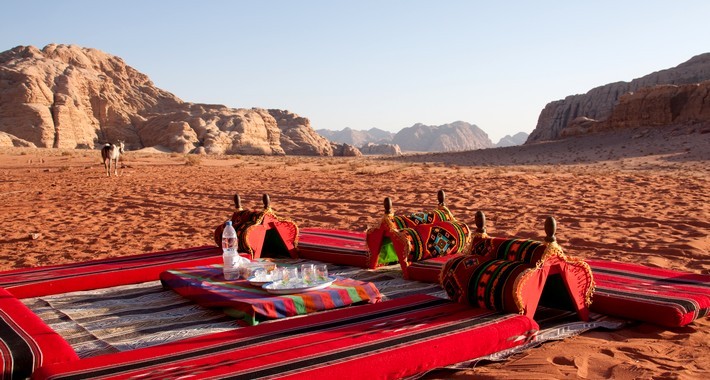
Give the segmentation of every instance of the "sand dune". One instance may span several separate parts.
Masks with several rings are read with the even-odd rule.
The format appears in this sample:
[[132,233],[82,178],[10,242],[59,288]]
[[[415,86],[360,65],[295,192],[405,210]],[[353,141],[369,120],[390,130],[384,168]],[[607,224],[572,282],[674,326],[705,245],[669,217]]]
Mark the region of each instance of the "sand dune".
[[[710,273],[710,164],[710,135],[700,129],[684,134],[670,130],[663,133],[632,134],[622,138],[599,137],[518,148],[509,148],[454,154],[405,157],[398,159],[278,157],[206,157],[132,151],[124,156],[119,177],[105,177],[98,151],[68,151],[16,148],[0,150],[0,193],[2,232],[0,239],[0,270],[45,265],[211,244],[212,230],[231,215],[233,193],[241,194],[245,207],[260,208],[261,193],[270,193],[274,210],[304,227],[323,227],[363,231],[379,220],[385,195],[393,198],[395,211],[403,212],[435,207],[437,189],[447,190],[449,207],[459,219],[472,225],[474,212],[482,209],[488,217],[488,231],[492,236],[543,237],[543,219],[550,214],[558,219],[558,240],[569,255],[632,262],[706,274]],[[426,378],[698,378],[710,372],[710,323],[706,317],[686,327],[672,330],[641,323],[620,331],[593,331],[565,341],[548,343],[518,355],[505,362],[482,365],[467,371],[437,371]]]

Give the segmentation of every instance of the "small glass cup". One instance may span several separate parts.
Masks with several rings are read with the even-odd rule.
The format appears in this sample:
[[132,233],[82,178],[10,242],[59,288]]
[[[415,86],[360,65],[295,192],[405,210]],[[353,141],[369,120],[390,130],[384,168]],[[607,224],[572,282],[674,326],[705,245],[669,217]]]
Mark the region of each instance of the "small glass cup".
[[267,270],[269,277],[270,275],[270,280],[273,282],[280,280],[281,280],[282,274],[282,268],[280,267],[274,267],[270,272]]
[[267,273],[265,269],[263,268],[258,268],[253,270],[250,279],[253,279],[257,281],[263,281],[266,279]]
[[316,281],[315,268],[313,264],[302,264],[300,267],[302,280],[306,284],[310,284]]
[[323,283],[328,281],[328,268],[326,264],[318,264],[316,265],[315,266],[315,272],[316,282],[318,282]]
[[281,271],[281,278],[282,282],[284,285],[288,285],[297,282],[299,278],[298,268],[296,267],[283,267]]

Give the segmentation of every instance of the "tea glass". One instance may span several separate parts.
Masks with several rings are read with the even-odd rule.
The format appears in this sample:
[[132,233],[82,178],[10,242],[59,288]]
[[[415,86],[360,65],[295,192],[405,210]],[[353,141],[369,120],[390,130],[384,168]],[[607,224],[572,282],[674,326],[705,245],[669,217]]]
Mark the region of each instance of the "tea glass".
[[296,267],[284,267],[282,268],[281,269],[281,279],[283,284],[287,286],[288,286],[295,283],[299,280],[299,275],[298,268]]
[[326,264],[319,264],[315,265],[315,278],[317,282],[321,282],[321,283],[329,281],[328,280],[328,268]]
[[300,267],[302,280],[306,285],[311,284],[316,281],[315,266],[312,264],[302,264]]

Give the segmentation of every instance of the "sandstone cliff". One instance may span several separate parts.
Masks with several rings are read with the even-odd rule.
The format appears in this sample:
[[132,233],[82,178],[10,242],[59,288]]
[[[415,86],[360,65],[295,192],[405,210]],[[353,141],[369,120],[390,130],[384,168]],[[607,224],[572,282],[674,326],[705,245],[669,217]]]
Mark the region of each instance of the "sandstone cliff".
[[571,121],[567,127],[561,131],[561,137],[566,137],[621,128],[656,127],[661,127],[673,125],[701,125],[710,126],[710,80],[695,84],[679,85],[661,85],[643,88],[637,91],[622,95],[608,118],[599,121],[587,118],[577,118]]
[[[186,103],[170,93],[157,88],[148,77],[129,66],[120,58],[96,50],[70,45],[51,44],[40,50],[31,46],[22,46],[0,53],[0,130],[17,139],[31,143],[38,147],[59,148],[95,148],[106,142],[124,140],[129,150],[160,145],[182,154],[197,150],[208,153],[286,155],[333,155],[333,150],[329,143],[312,129],[307,119],[286,111],[258,109],[234,109],[219,105]],[[0,139],[0,144],[8,144],[7,139]]]
[[392,143],[398,145],[404,151],[433,152],[442,152],[459,151],[491,148],[494,146],[487,134],[475,125],[460,121],[452,123],[438,126],[429,126],[419,123],[411,127],[405,128],[398,132],[393,138]]
[[[677,85],[696,84],[703,81],[710,80],[710,52],[694,57],[676,67],[660,71],[635,79],[630,82],[617,82],[594,88],[585,94],[569,96],[562,100],[554,101],[546,105],[539,116],[537,126],[528,139],[528,143],[537,141],[557,139],[562,136],[562,132],[574,119],[573,130],[580,131],[579,124],[588,121],[604,121],[611,116],[620,100],[625,94],[638,92],[642,89],[662,85]],[[643,114],[656,112],[648,109],[638,109],[639,113],[632,115],[628,113],[626,117],[637,117],[645,122],[653,122]],[[651,106],[652,101],[646,100],[646,106]],[[683,98],[676,98],[675,103],[681,102]],[[566,133],[574,132],[570,130]]]

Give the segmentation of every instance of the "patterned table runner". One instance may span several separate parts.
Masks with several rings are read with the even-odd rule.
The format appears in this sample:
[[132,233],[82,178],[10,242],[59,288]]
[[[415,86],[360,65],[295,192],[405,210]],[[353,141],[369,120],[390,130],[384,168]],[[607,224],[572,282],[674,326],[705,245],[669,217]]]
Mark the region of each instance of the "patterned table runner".
[[339,277],[329,288],[288,295],[273,295],[260,287],[252,285],[247,280],[228,281],[224,279],[221,265],[211,265],[169,270],[161,273],[160,278],[164,286],[204,307],[221,308],[229,315],[244,319],[249,325],[255,325],[261,320],[283,318],[328,310],[362,302],[377,303],[382,297],[374,283]]

